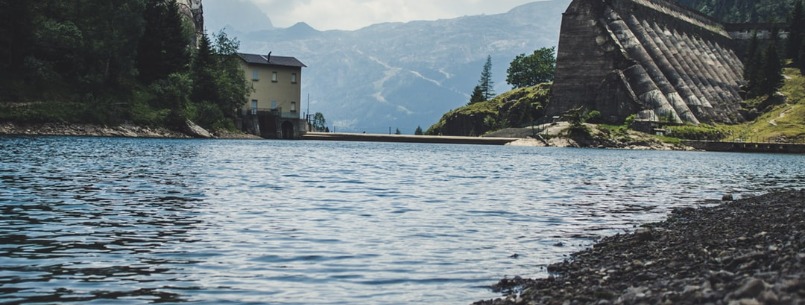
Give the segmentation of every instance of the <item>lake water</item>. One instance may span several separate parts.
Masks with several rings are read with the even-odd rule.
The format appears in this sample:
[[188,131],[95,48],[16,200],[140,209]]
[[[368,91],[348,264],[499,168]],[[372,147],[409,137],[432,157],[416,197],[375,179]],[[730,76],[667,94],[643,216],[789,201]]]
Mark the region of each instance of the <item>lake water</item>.
[[151,303],[242,304],[464,304],[497,296],[486,287],[506,276],[546,276],[544,267],[604,236],[632,230],[634,225],[663,219],[673,207],[697,205],[702,200],[719,200],[726,191],[741,197],[783,187],[801,188],[805,179],[805,158],[800,155],[783,155],[565,149],[522,147],[335,142],[134,139],[51,137],[0,137],[0,303],[146,304]]

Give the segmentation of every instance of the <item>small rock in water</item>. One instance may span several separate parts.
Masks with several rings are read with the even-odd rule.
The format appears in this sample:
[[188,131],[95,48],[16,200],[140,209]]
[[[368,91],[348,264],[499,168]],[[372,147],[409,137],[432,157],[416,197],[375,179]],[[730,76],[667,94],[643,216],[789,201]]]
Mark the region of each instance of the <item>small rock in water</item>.
[[734,201],[734,197],[733,194],[729,193],[722,195],[722,201]]
[[512,258],[515,259],[519,258],[520,255],[516,253],[512,255],[508,258]]

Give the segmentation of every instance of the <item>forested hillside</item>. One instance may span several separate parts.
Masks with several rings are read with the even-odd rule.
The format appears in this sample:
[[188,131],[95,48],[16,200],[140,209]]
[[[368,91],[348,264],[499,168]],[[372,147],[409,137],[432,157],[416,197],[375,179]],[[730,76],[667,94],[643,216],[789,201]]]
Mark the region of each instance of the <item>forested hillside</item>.
[[230,124],[230,117],[246,93],[244,76],[232,55],[237,51],[238,43],[222,34],[216,36],[212,44],[206,36],[196,49],[193,43],[195,36],[189,22],[180,14],[178,5],[172,0],[48,0],[34,1],[0,0],[0,121],[35,122],[64,122],[110,124],[129,122],[144,125],[170,126],[184,123],[186,119],[197,121],[206,127],[224,127]]
[[712,17],[717,20],[727,23],[744,23],[748,22],[755,23],[778,22],[785,22],[786,20],[784,16],[788,16],[793,8],[795,0],[676,0],[676,2]]

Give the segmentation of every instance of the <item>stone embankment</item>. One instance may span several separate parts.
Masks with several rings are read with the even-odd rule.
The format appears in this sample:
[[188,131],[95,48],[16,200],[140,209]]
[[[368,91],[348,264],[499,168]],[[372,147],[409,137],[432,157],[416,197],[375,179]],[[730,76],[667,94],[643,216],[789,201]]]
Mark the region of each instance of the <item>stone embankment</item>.
[[694,150],[688,145],[664,143],[654,136],[624,128],[613,131],[594,124],[585,124],[587,132],[577,133],[572,132],[570,122],[559,122],[527,128],[509,128],[490,133],[484,136],[518,138],[518,140],[507,144],[514,146],[561,147],[586,148],[604,148],[638,150]]
[[107,137],[155,138],[187,138],[202,137],[206,138],[213,137],[217,138],[246,139],[258,138],[258,137],[241,133],[225,132],[223,131],[210,134],[194,124],[188,127],[189,132],[180,132],[163,128],[154,128],[128,124],[124,124],[116,126],[106,126],[86,124],[51,123],[31,124],[0,123],[0,135],[44,136],[84,136]]
[[665,222],[647,224],[637,229],[634,233],[604,238],[592,248],[574,254],[571,259],[549,266],[550,277],[536,280],[518,278],[502,280],[493,287],[507,293],[503,299],[476,302],[477,305],[524,304],[728,304],[805,304],[805,190],[795,191],[783,191],[708,207],[675,209]]

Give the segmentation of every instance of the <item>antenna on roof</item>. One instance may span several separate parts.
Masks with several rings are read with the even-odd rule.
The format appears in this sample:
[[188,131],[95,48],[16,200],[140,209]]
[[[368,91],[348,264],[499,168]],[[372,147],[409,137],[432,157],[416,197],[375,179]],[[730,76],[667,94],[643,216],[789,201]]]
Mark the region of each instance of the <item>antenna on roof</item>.
[[269,64],[271,60],[271,54],[272,52],[270,51],[267,56],[267,60]]

